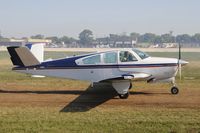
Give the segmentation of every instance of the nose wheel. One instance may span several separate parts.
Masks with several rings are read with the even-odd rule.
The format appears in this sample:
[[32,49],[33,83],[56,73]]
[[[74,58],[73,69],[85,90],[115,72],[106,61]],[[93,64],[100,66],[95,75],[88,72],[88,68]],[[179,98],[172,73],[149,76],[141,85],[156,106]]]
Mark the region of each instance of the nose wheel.
[[174,94],[175,95],[179,93],[179,89],[175,86],[171,88],[171,94]]

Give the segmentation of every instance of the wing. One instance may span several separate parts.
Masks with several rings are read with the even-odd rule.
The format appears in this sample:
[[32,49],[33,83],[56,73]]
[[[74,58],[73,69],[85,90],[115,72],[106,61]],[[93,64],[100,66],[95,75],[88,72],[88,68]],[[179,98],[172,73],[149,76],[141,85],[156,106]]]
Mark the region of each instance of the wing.
[[130,74],[125,74],[121,76],[125,79],[138,80],[145,80],[151,76],[150,74],[142,73],[128,73]]
[[136,73],[129,73],[117,76],[117,77],[106,79],[99,82],[103,82],[117,80],[131,80],[135,81],[142,80],[146,80],[150,77],[152,76],[150,74],[142,73],[138,73],[134,72]]

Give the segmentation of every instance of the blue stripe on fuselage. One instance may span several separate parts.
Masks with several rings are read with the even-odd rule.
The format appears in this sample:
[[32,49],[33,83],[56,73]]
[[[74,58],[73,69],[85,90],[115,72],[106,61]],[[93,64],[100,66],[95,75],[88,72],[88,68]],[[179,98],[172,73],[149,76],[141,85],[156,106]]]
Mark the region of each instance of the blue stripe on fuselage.
[[74,67],[79,66],[75,63],[75,59],[76,61],[77,59],[92,55],[94,54],[88,54],[86,55],[78,56],[66,58],[55,60],[51,61],[43,62],[38,66],[41,67]]
[[[164,64],[125,64],[121,65],[123,64],[107,65],[85,65],[77,66],[79,65],[73,66],[45,66],[47,67],[42,66],[28,67],[30,69],[35,68],[40,70],[51,69],[99,69],[114,68],[151,68],[155,67],[153,68],[162,67],[173,67],[178,65],[175,63],[166,63]],[[21,68],[17,67],[13,69],[16,70],[22,70],[27,68]]]
[[83,65],[71,66],[73,67],[69,66],[60,67],[56,66],[54,67],[50,67],[38,68],[41,69],[99,69],[114,68],[142,68],[157,67],[166,67],[177,66],[177,64],[175,63],[168,63],[166,64],[126,64],[120,65],[122,64],[106,65]]

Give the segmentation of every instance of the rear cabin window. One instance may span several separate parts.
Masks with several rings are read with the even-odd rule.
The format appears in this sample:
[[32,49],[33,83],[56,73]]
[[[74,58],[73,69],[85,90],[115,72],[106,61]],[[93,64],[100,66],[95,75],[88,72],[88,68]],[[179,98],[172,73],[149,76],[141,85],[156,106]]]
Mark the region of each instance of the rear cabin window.
[[120,54],[120,61],[123,62],[128,62],[137,61],[136,57],[131,53],[128,51],[121,51]]
[[94,65],[100,63],[101,61],[100,55],[95,55],[97,56],[92,56],[84,59],[82,60],[83,64],[89,64]]
[[117,53],[113,52],[109,53],[104,53],[103,56],[104,63],[117,63]]

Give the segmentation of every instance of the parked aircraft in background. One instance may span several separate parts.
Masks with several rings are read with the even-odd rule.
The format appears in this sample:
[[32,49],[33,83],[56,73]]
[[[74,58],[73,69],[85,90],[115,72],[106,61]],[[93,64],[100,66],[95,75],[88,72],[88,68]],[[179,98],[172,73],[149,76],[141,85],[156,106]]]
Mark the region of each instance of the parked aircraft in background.
[[[26,73],[34,75],[48,76],[81,80],[86,80],[92,83],[99,82],[106,82],[110,83],[117,92],[120,98],[124,99],[129,97],[129,90],[132,86],[132,81],[140,80],[144,80],[148,83],[157,82],[168,82],[172,83],[171,94],[178,94],[179,91],[175,84],[175,77],[179,69],[188,62],[181,60],[179,55],[179,59],[173,58],[166,58],[152,57],[145,53],[137,49],[126,49],[106,51],[102,52],[98,52],[82,55],[59,59],[53,60],[43,61],[43,44],[29,44],[23,47],[15,47],[15,46],[7,48],[11,57],[11,60],[14,66],[13,69],[14,71],[19,72]],[[180,48],[179,51],[180,54]]]

